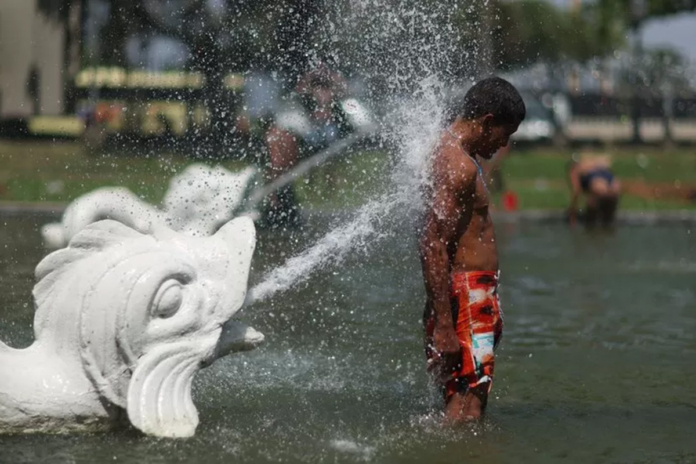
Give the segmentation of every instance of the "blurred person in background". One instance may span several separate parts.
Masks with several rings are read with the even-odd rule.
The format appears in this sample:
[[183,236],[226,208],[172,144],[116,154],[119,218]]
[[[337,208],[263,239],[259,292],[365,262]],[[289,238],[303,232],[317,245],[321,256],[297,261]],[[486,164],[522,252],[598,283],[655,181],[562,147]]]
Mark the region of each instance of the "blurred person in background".
[[341,74],[331,69],[325,62],[321,61],[316,67],[305,74],[296,86],[296,91],[302,99],[304,106],[308,109],[312,123],[313,129],[304,139],[311,147],[323,147],[336,140],[339,134],[339,129],[334,112],[334,105],[340,99],[344,98],[347,92],[347,82]]
[[585,199],[585,207],[582,219],[589,228],[599,224],[605,227],[610,227],[614,222],[621,192],[620,183],[611,169],[611,158],[607,155],[583,153],[578,158],[574,157],[570,162],[568,168],[568,178],[571,189],[571,200],[567,215],[572,226],[579,220],[578,204],[582,195]]
[[[301,150],[305,149],[311,153],[326,147],[339,139],[342,135],[339,119],[336,114],[337,102],[347,95],[347,82],[341,74],[331,68],[322,60],[302,76],[295,87],[295,91],[303,111],[277,114],[265,135],[265,145],[268,156],[267,177],[269,182],[283,174],[293,167],[299,159]],[[297,223],[299,217],[293,193],[292,186],[285,186],[270,197],[266,217],[268,223],[280,225]]]

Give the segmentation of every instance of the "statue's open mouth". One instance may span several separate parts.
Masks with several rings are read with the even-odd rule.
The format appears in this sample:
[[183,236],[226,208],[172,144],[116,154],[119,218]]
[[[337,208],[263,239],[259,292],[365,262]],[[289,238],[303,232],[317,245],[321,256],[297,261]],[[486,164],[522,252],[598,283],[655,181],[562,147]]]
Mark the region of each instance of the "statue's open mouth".
[[264,335],[253,328],[237,321],[229,320],[223,327],[221,335],[216,348],[214,360],[218,358],[223,357],[231,353],[251,350],[262,344],[265,338]]

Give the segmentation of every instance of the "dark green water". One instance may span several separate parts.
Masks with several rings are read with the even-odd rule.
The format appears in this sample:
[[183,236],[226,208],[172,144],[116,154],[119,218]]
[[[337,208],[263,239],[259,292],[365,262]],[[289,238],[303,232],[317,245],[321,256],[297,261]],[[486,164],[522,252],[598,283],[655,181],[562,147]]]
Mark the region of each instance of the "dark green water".
[[[506,325],[488,417],[481,425],[446,431],[438,426],[439,398],[427,382],[421,345],[422,282],[414,245],[406,235],[382,242],[370,255],[356,255],[339,269],[324,270],[308,283],[244,311],[242,317],[267,335],[267,345],[254,352],[226,358],[196,376],[194,395],[201,421],[196,437],[186,440],[166,440],[144,437],[133,431],[88,436],[0,436],[0,462],[149,462],[410,462],[447,463],[587,462],[628,463],[696,462],[696,231],[683,226],[623,228],[612,235],[570,231],[560,226],[504,226],[498,229],[503,282],[501,290]],[[12,345],[26,345],[31,337],[33,268],[43,256],[37,227],[46,219],[25,216],[0,218],[0,338]],[[306,237],[260,235],[251,283],[322,231],[319,226]]]

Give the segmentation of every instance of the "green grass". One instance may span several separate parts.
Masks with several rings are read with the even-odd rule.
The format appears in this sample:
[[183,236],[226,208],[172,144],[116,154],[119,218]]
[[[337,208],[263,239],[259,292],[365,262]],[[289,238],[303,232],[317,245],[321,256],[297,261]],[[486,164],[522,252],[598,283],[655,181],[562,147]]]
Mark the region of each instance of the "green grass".
[[[661,151],[656,149],[642,150],[635,149],[607,150],[600,151],[612,156],[613,168],[619,177],[629,179],[643,179],[650,182],[673,182],[677,180],[685,183],[696,184],[696,148],[684,148],[683,150]],[[561,152],[549,149],[539,150],[522,150],[512,153],[504,162],[504,170],[505,176],[514,179],[534,179],[538,178],[557,179],[564,179],[567,164],[572,155],[571,151]]]
[[[151,203],[159,203],[171,178],[193,161],[177,155],[164,153],[153,156],[89,156],[79,143],[65,142],[6,142],[0,142],[0,201],[45,202],[68,202],[80,195],[102,186],[124,186]],[[302,203],[322,208],[356,206],[375,196],[386,184],[389,160],[385,153],[377,151],[363,151],[339,159],[317,169],[307,178],[296,182],[297,197]],[[514,151],[503,162],[502,170],[505,187],[517,193],[521,209],[562,209],[568,207],[569,191],[566,179],[566,166],[572,152],[547,149]],[[673,184],[677,182],[684,186],[696,187],[696,147],[664,152],[656,149],[645,151],[623,149],[612,153],[615,173],[624,183],[641,181],[651,184]],[[652,210],[696,208],[696,203],[674,198],[650,199],[628,194],[622,198],[622,208]],[[219,163],[234,171],[245,163],[232,160]]]
[[[502,163],[502,173],[505,187],[518,195],[521,208],[534,209],[556,209],[567,208],[570,200],[570,192],[566,175],[567,166],[572,155],[571,151],[560,152],[550,149],[513,151]],[[657,149],[641,150],[634,149],[608,150],[602,152],[612,155],[613,169],[617,177],[626,184],[633,182],[644,182],[649,185],[675,184],[696,189],[696,148],[686,148],[681,150],[663,151]],[[658,210],[690,208],[696,208],[696,203],[674,198],[653,199],[627,194],[622,197],[621,204],[624,209]]]
[[[160,202],[166,190],[170,179],[194,161],[174,154],[162,153],[155,157],[118,155],[106,156],[88,156],[86,151],[79,143],[19,142],[0,142],[0,201],[23,202],[68,202],[85,193],[104,186],[124,186],[151,203]],[[363,203],[380,188],[388,160],[384,153],[364,150],[321,167],[312,172],[310,177],[296,182],[298,200],[320,207],[354,206]],[[231,170],[237,170],[247,163],[236,160],[225,160],[218,163]]]
[[334,207],[359,206],[378,194],[385,185],[388,174],[388,158],[383,151],[365,151],[356,153],[338,159],[314,170],[307,179],[299,180],[295,185],[296,190],[299,201],[318,207],[330,208]]
[[2,142],[0,148],[0,200],[35,202],[65,202],[99,187],[120,185],[127,187],[137,194],[149,201],[159,201],[166,190],[168,179],[186,165],[185,161],[169,155],[163,155],[157,158],[101,157],[88,157],[81,145],[74,143],[52,143]]

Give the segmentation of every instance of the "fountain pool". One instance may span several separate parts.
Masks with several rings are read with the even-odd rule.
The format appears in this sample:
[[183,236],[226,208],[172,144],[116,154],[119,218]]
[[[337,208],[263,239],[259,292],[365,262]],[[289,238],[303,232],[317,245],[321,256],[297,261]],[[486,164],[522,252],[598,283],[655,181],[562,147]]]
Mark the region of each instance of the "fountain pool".
[[[238,316],[267,335],[267,344],[256,351],[222,359],[195,377],[194,398],[202,421],[195,437],[181,441],[146,437],[133,430],[93,435],[0,435],[0,463],[173,462],[510,462],[690,462],[696,460],[696,369],[696,230],[685,226],[621,227],[616,233],[595,235],[554,225],[500,224],[498,228],[503,284],[501,289],[506,325],[489,412],[483,424],[453,431],[438,427],[439,396],[428,385],[421,345],[422,282],[414,241],[407,230],[379,244],[368,256],[353,255],[339,268],[325,269],[303,284],[243,310]],[[44,254],[39,229],[47,217],[31,215],[0,216],[0,286],[0,338],[12,346],[25,346],[31,339],[33,270]],[[330,230],[328,222],[314,219],[300,235],[260,233],[249,285]]]

